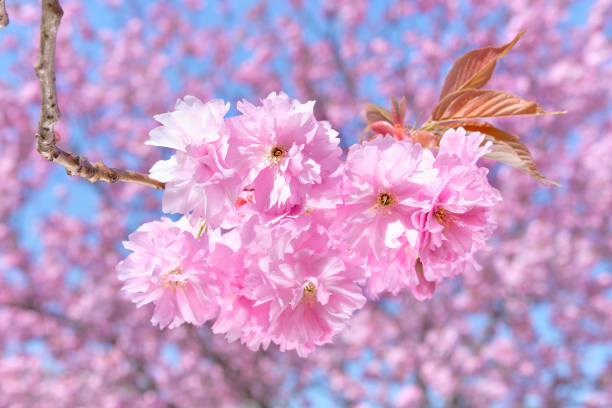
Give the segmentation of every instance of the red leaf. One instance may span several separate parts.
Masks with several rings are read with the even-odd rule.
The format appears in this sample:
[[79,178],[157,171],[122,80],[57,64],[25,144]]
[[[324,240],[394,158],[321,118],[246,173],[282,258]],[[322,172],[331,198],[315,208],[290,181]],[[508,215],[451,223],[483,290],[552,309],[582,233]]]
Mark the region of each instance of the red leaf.
[[391,112],[383,107],[372,104],[366,104],[366,120],[369,125],[375,122],[380,121],[385,121],[393,124],[393,118]]
[[536,103],[525,100],[515,95],[502,91],[497,90],[465,89],[453,93],[445,97],[434,109],[432,113],[432,120],[440,122],[480,118],[525,115],[561,114],[566,112],[548,112],[543,109]]
[[482,48],[469,51],[457,60],[454,64],[446,78],[439,99],[441,100],[448,95],[456,91],[471,88],[482,88],[489,80],[495,68],[497,59],[503,57],[515,44],[524,33],[526,31],[522,31],[510,42],[503,46],[499,47],[495,47],[489,46]]
[[404,97],[401,98],[399,104],[395,97],[392,97],[392,112],[393,123],[397,125],[403,125],[405,115],[406,111],[406,98]]
[[505,163],[517,168],[529,174],[538,181],[545,184],[553,184],[559,186],[557,182],[550,180],[540,173],[532,156],[525,144],[520,141],[519,137],[499,129],[488,123],[475,121],[464,121],[450,125],[453,128],[463,127],[466,131],[479,132],[485,134],[485,142],[490,140],[493,144],[493,148],[492,152],[488,153],[485,157]]

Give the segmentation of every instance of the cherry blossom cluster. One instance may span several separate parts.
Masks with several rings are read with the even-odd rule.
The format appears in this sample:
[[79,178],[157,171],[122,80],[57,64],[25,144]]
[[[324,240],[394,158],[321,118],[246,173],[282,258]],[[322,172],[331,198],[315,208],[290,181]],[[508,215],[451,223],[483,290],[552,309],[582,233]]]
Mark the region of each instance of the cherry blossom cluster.
[[424,148],[409,137],[400,141],[386,134],[350,147],[344,159],[337,132],[326,121],[318,121],[313,114],[314,102],[301,103],[282,93],[271,93],[257,106],[243,100],[236,105],[240,115],[226,118],[230,105],[218,99],[204,103],[190,95],[177,102],[175,110],[155,117],[162,125],[151,131],[147,144],[174,149],[174,155],[153,165],[149,174],[167,185],[161,201],[164,212],[183,215],[177,222],[166,218],[141,225],[123,245],[133,252],[116,267],[124,289],[138,306],[154,303],[152,323],[162,328],[189,323],[199,326],[213,320],[212,332],[225,334],[229,342],[238,339],[253,350],[276,343],[281,350],[296,350],[300,356],[307,356],[316,346],[330,342],[368,298],[375,299],[382,293],[410,290],[418,300],[431,298],[440,280],[479,269],[473,255],[485,246],[495,227],[490,210],[502,199],[500,194],[487,180],[488,170],[475,163],[492,148],[480,133],[466,133],[463,128],[446,130],[435,149]]

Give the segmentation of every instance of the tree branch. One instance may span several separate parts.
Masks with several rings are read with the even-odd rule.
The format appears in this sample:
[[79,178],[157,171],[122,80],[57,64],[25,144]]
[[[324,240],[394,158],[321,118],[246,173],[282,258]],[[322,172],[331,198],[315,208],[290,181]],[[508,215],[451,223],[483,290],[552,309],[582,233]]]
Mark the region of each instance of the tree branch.
[[[64,151],[56,146],[55,133],[53,129],[60,117],[55,80],[55,54],[57,29],[63,15],[63,11],[58,0],[43,0],[40,33],[40,51],[34,69],[40,81],[42,94],[41,113],[36,136],[37,140],[37,151],[47,160],[56,162],[65,168],[68,174],[82,177],[91,182],[102,181],[112,183],[119,181],[135,183],[159,189],[164,189],[164,183],[151,178],[145,174],[122,169],[110,168],[101,162],[92,163],[85,157]],[[4,0],[0,0],[0,5],[4,6]]]
[[5,2],[4,0],[0,0],[0,30],[9,24],[9,18],[5,8]]
[[190,337],[199,339],[200,344],[203,357],[208,358],[220,367],[224,374],[224,378],[228,379],[235,387],[247,400],[257,404],[257,408],[270,408],[272,407],[271,403],[260,397],[251,389],[251,385],[246,381],[245,377],[241,375],[240,371],[233,367],[231,365],[222,355],[211,347],[206,338],[202,337],[198,328],[194,326],[190,326],[188,329],[191,333]]

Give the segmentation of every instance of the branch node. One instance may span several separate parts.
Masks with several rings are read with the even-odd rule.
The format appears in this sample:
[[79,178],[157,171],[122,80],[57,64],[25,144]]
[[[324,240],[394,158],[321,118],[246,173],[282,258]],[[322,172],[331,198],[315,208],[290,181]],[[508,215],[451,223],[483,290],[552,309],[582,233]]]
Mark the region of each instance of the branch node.
[[115,169],[111,169],[111,171],[109,175],[110,181],[110,183],[116,183],[119,179],[119,177]]

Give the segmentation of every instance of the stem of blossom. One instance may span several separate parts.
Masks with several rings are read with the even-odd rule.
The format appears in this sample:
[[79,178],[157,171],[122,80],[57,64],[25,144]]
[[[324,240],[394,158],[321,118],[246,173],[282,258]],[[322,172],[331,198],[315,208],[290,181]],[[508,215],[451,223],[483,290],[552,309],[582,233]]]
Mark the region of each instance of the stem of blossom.
[[9,24],[9,18],[5,8],[5,2],[4,0],[0,0],[0,30]]
[[[108,167],[102,162],[90,162],[86,157],[67,152],[57,147],[54,126],[59,119],[60,113],[57,101],[57,94],[55,80],[55,54],[57,29],[63,15],[63,11],[58,0],[42,0],[42,9],[40,31],[40,51],[34,69],[40,81],[42,98],[41,105],[41,114],[36,135],[37,141],[37,151],[46,159],[57,163],[64,167],[69,175],[76,175],[82,177],[91,182],[103,181],[110,183],[121,181],[135,183],[159,189],[164,189],[165,184],[142,173]],[[1,10],[4,10],[4,1],[0,0]],[[0,20],[7,14],[0,11]]]
[[437,122],[429,120],[428,120],[418,129],[422,130],[426,130],[426,131],[434,129],[437,125]]

